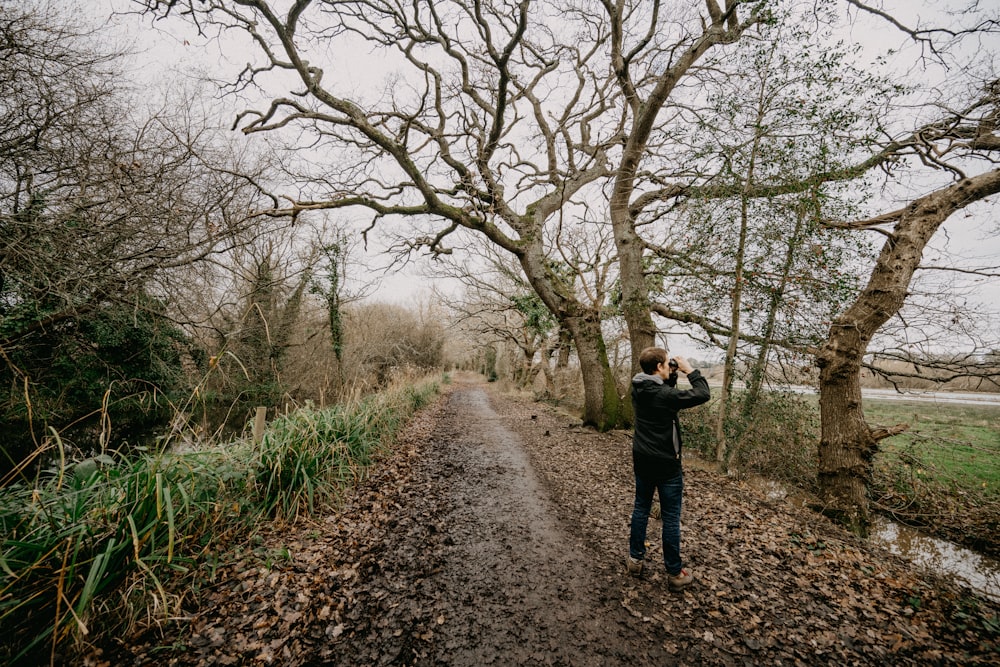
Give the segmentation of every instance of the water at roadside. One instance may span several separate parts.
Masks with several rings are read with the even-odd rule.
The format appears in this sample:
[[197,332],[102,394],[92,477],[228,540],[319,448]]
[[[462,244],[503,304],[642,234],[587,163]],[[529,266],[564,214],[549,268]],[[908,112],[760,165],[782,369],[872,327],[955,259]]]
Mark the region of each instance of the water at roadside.
[[[949,578],[954,579],[983,595],[1000,603],[1000,559],[985,555],[944,540],[930,536],[914,528],[895,522],[883,517],[876,517],[870,539],[872,543],[877,544],[919,566],[933,570]],[[792,491],[779,482],[758,477],[751,477],[748,481],[772,500],[783,500],[799,506],[805,506],[809,499],[803,494]]]
[[954,578],[960,579],[971,588],[992,599],[1000,602],[1000,560],[962,547],[947,541],[929,536],[914,528],[897,523],[884,518],[877,518],[871,536],[872,541],[917,564]]

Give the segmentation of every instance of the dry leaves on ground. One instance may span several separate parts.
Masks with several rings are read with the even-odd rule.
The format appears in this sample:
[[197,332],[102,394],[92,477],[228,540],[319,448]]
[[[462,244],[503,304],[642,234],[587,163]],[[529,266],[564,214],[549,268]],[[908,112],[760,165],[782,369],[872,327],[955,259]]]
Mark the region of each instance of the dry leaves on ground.
[[[259,546],[247,545],[244,557],[221,568],[194,615],[103,650],[115,664],[240,665],[497,664],[676,664],[680,665],[803,664],[996,664],[1000,659],[996,624],[998,607],[944,581],[931,580],[892,555],[852,537],[810,511],[767,498],[750,487],[691,462],[687,464],[683,530],[683,555],[700,580],[683,594],[668,593],[662,572],[652,567],[640,580],[628,577],[623,566],[632,496],[630,443],[627,432],[597,433],[558,411],[498,392],[477,381],[460,379],[437,404],[419,413],[402,439],[334,513],[316,522],[266,531]],[[651,563],[659,557],[658,523],[650,521]],[[512,480],[513,486],[491,485],[491,476]],[[531,484],[519,485],[518,474],[535,479]],[[543,547],[534,550],[532,541],[540,534]],[[543,533],[532,532],[540,521],[548,526]],[[518,492],[524,498],[495,497]]]

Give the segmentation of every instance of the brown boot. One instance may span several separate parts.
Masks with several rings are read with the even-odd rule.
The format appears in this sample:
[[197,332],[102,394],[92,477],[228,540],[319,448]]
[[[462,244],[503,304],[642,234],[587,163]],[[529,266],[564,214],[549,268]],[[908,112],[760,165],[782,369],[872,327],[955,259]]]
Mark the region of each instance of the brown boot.
[[694,576],[684,569],[682,569],[680,573],[676,575],[668,575],[668,586],[671,591],[680,591],[690,585],[694,580]]

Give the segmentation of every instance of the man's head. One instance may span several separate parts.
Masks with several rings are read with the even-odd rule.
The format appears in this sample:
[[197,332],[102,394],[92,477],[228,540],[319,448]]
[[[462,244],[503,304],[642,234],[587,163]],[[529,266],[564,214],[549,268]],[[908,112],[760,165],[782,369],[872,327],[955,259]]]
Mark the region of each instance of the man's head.
[[655,374],[660,365],[667,363],[668,356],[666,350],[656,347],[647,347],[640,352],[639,359],[639,363],[644,373],[651,375]]

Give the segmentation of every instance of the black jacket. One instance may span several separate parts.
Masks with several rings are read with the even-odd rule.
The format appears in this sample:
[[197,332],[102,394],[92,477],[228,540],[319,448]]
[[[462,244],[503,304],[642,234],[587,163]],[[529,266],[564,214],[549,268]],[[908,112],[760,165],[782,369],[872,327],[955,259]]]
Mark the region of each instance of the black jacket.
[[696,368],[687,377],[693,387],[689,390],[681,390],[664,382],[661,377],[639,373],[632,379],[632,399],[635,417],[635,430],[633,440],[633,461],[635,473],[646,480],[662,480],[674,478],[681,472],[681,433],[677,415],[680,410],[697,406],[710,400],[709,385]]

